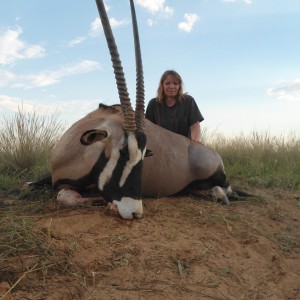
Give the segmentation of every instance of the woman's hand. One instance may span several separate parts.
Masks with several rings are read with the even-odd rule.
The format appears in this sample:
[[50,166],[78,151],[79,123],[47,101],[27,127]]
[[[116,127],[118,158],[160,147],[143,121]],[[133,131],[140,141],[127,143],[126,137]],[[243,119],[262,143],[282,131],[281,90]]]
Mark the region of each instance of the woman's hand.
[[201,135],[200,124],[201,123],[197,122],[196,123],[190,126],[190,138],[194,141],[201,142]]

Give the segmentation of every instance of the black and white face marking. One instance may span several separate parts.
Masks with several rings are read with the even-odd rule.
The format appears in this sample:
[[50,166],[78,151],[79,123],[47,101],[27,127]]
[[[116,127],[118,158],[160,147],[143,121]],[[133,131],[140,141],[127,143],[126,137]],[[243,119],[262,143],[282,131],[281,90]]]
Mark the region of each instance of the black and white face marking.
[[[146,152],[146,135],[142,132],[137,131],[121,133],[118,138],[114,139],[115,135],[110,132],[103,130],[104,126],[102,129],[95,129],[86,131],[81,137],[81,143],[86,146],[88,153],[91,153],[91,149],[95,147],[98,151],[98,159],[88,173],[81,177],[75,180],[65,179],[61,179],[55,183],[57,185],[72,186],[79,191],[87,186],[93,185],[97,186],[100,193],[105,199],[105,200],[114,204],[114,207],[118,209],[119,213],[123,218],[130,219],[134,217],[141,218],[143,213],[143,209],[141,197],[143,160]],[[72,202],[76,203],[79,201]]]
[[114,147],[111,152],[111,155],[99,177],[98,184],[99,188],[108,199],[106,199],[117,206],[119,213],[123,218],[130,219],[134,217],[141,218],[143,213],[143,209],[141,197],[141,188],[142,184],[141,180],[142,174],[143,161],[146,151],[146,136],[143,132],[139,132],[131,132],[125,133],[122,139],[118,145],[118,147]]
[[[128,141],[127,145],[128,155],[128,159],[119,182],[119,186],[122,188],[124,185],[128,177],[131,173],[133,169],[138,163],[143,161],[146,151],[146,144],[144,144],[144,140],[141,146],[141,142],[139,143],[136,135],[134,132],[130,132],[127,137],[127,141]],[[141,136],[138,138],[141,139]]]

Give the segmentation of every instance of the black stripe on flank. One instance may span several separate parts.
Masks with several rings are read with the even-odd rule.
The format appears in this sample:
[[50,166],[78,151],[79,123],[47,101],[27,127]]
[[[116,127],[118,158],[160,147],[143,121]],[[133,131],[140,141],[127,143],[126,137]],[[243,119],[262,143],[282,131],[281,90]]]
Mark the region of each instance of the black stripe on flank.
[[219,167],[215,172],[215,173],[206,179],[194,181],[185,188],[184,187],[183,191],[198,190],[207,190],[212,188],[216,186],[219,186],[223,188],[227,188],[229,187],[229,183],[224,172],[223,168]]

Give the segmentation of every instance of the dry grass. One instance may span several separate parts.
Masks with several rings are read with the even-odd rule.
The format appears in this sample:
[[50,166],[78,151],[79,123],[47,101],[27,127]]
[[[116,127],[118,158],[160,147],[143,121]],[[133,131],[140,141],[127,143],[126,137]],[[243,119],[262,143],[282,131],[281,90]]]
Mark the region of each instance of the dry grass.
[[[0,282],[9,283],[9,288],[5,290],[5,293],[0,290],[0,299],[5,299],[5,295],[10,295],[12,291],[21,287],[24,283],[35,278],[40,278],[43,282],[53,274],[59,274],[59,276],[68,276],[73,277],[77,280],[77,275],[78,270],[70,265],[69,259],[73,254],[76,249],[73,244],[63,244],[61,245],[53,243],[53,235],[51,231],[52,216],[55,216],[58,209],[50,192],[43,196],[49,200],[34,199],[24,202],[15,198],[11,198],[0,202]],[[50,217],[49,225],[41,229],[36,226],[40,219]]]
[[224,162],[227,175],[231,179],[242,182],[246,185],[258,187],[289,189],[296,189],[300,187],[300,138],[296,135],[291,133],[287,136],[273,135],[269,132],[253,132],[252,134],[246,135],[242,134],[233,138],[227,138],[221,135],[215,136],[208,141],[208,145],[210,145],[219,152]]
[[2,178],[5,175],[11,178],[24,178],[25,175],[39,175],[49,168],[49,158],[51,150],[60,135],[62,134],[64,127],[62,122],[58,121],[58,117],[56,114],[47,116],[40,116],[34,111],[28,113],[21,107],[17,113],[9,118],[10,117],[3,117],[0,129],[0,167]]

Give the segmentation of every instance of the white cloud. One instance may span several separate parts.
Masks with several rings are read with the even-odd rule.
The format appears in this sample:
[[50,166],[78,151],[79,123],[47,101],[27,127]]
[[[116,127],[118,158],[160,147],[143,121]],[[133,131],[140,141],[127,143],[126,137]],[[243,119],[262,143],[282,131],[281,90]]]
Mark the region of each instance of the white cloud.
[[129,23],[131,23],[127,20],[118,20],[114,18],[111,18],[110,20],[110,24],[112,28],[121,27],[119,26],[125,25]]
[[14,29],[9,29],[0,32],[0,65],[6,65],[13,64],[16,60],[23,59],[30,59],[39,58],[43,56],[45,52],[44,48],[39,45],[32,45],[28,44],[20,39],[20,35],[21,35],[23,31],[19,26]]
[[40,114],[53,113],[57,111],[71,111],[73,112],[78,111],[82,111],[86,114],[97,107],[95,101],[96,100],[86,100],[82,101],[82,100],[65,101],[61,103],[53,103],[49,104],[35,103],[34,101],[28,100],[24,101],[17,97],[12,97],[5,95],[0,95],[0,112],[7,111],[18,112],[21,107],[24,112],[31,112],[35,110]]
[[86,38],[84,37],[78,37],[74,39],[69,42],[69,47],[74,47],[80,44],[86,40]]
[[67,77],[71,75],[73,75],[85,73],[96,70],[100,68],[100,64],[99,63],[95,61],[86,60],[76,64],[72,65],[72,66],[61,68],[60,70],[54,71],[49,71],[41,73],[37,75],[29,75],[24,78],[25,79],[29,81],[32,85],[34,87],[42,87],[52,85],[59,82],[62,78]]
[[53,113],[57,112],[57,105],[47,105],[39,103],[36,104],[32,101],[26,101],[26,102],[21,99],[17,97],[12,97],[5,95],[0,95],[0,112],[2,113],[7,112],[11,112],[15,113],[19,112],[20,108],[23,112],[28,113],[30,113],[36,111],[37,111],[39,115],[48,115],[49,113]]
[[91,23],[90,34],[92,36],[96,36],[100,34],[100,30],[102,27],[101,21],[99,17],[98,17]]
[[99,69],[101,67],[99,63],[95,61],[87,60],[78,63],[67,67],[64,67],[58,70],[52,71],[45,71],[40,73],[36,75],[17,75],[12,73],[6,72],[0,73],[1,77],[0,78],[0,86],[8,86],[13,87],[24,88],[43,87],[52,85],[60,82],[62,78],[70,76],[79,74],[86,73]]
[[293,81],[288,83],[283,84],[282,83],[280,87],[272,88],[271,88],[267,90],[267,94],[276,98],[283,101],[290,102],[300,102],[300,79],[297,79]]
[[3,70],[5,71],[1,71],[0,69],[0,87],[3,87],[8,85],[9,83],[10,82],[14,80],[16,76],[11,72]]
[[0,114],[17,113],[21,108],[23,112],[28,113],[36,112],[40,115],[58,114],[63,113],[63,120],[67,123],[71,124],[75,122],[93,110],[97,108],[100,99],[94,100],[89,99],[79,100],[72,100],[60,102],[44,101],[48,104],[43,104],[40,99],[37,104],[35,101],[21,99],[17,97],[12,97],[5,95],[0,95]]
[[[99,17],[97,17],[91,24],[90,32],[90,36],[92,36],[94,37],[99,35],[102,30],[102,25],[101,21]],[[127,20],[118,20],[114,18],[111,18],[109,19],[111,27],[114,28],[122,26],[127,24],[130,22]]]
[[158,22],[152,19],[150,17],[147,21],[148,26],[151,27],[153,26]]
[[[19,111],[18,110],[18,106],[20,105],[21,101],[21,99],[14,97],[12,97],[4,95],[0,95],[0,112],[2,112],[8,110],[15,112]],[[27,109],[27,106],[26,107]]]
[[174,12],[174,9],[172,7],[166,6],[164,9],[165,15],[168,16],[172,16]]
[[221,0],[224,2],[229,3],[240,2],[244,2],[246,4],[252,4],[254,0]]
[[165,5],[165,0],[137,0],[137,4],[146,9],[150,11],[150,13],[155,14],[159,13],[162,14],[167,17],[173,15],[173,13],[174,9],[172,7],[168,6]]
[[89,113],[97,108],[99,104],[99,100],[93,100],[86,99],[82,100],[77,100],[65,101],[58,103],[55,104],[56,109],[60,111],[65,113],[65,112],[73,114],[74,114],[76,111],[79,117],[75,118],[74,117],[74,121],[78,120],[80,116],[81,117]]
[[191,32],[196,22],[199,21],[200,18],[199,17],[197,14],[187,13],[184,16],[185,20],[184,22],[180,22],[178,25],[178,28],[186,32]]
[[141,6],[145,8],[151,12],[152,13],[156,13],[164,10],[164,4],[165,0],[137,0],[136,3]]

